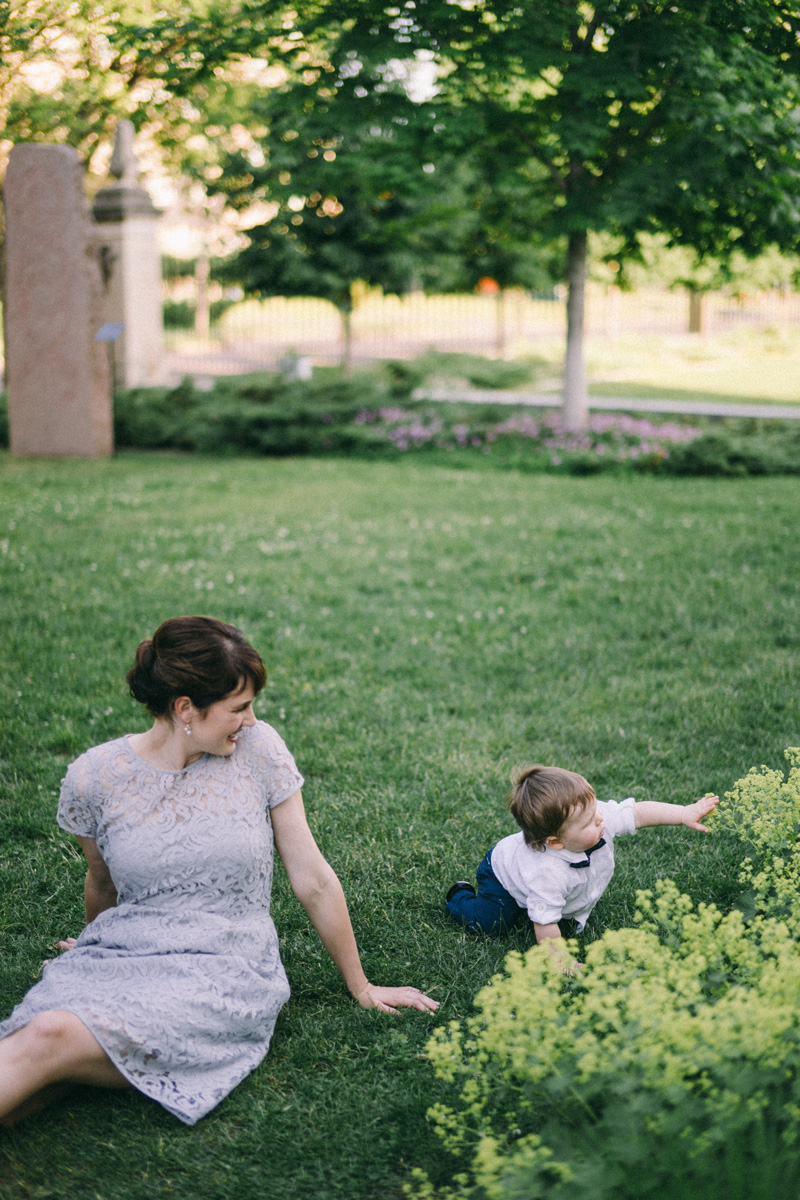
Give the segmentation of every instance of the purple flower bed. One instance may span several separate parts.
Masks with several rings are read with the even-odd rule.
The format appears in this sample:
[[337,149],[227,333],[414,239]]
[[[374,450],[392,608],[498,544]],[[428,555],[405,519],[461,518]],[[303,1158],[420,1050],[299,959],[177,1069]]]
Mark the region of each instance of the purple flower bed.
[[669,456],[671,446],[688,443],[702,435],[702,430],[695,426],[667,422],[660,424],[625,414],[595,413],[590,416],[588,428],[580,433],[567,431],[560,411],[547,411],[540,414],[522,413],[494,423],[465,421],[462,414],[457,421],[449,421],[446,415],[412,412],[395,406],[371,410],[362,410],[355,419],[358,425],[371,425],[374,432],[402,452],[426,447],[447,450],[474,448],[490,454],[496,443],[527,445],[555,467],[570,459],[597,459],[597,468],[616,463],[661,462]]

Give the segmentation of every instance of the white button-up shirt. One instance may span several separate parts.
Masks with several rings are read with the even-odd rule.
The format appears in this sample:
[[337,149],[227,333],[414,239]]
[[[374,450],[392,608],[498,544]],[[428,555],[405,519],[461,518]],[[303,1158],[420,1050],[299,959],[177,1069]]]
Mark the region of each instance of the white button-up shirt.
[[526,908],[529,918],[540,926],[555,923],[565,917],[574,919],[581,931],[592,910],[610,882],[614,871],[614,839],[618,834],[635,834],[634,799],[628,798],[621,802],[598,802],[597,807],[604,820],[603,837],[606,844],[591,853],[588,867],[575,867],[571,864],[586,862],[587,853],[546,847],[542,850],[533,849],[526,844],[522,832],[510,835],[496,844],[491,853],[491,867],[498,880],[522,907]]

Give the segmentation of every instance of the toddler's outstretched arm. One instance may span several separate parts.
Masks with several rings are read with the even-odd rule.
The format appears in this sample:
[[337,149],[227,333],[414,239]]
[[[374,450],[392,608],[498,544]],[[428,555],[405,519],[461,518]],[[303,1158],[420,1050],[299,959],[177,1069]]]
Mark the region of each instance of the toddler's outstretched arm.
[[689,805],[680,805],[650,801],[634,803],[634,820],[637,828],[659,825],[683,825],[701,832],[709,832],[708,827],[701,821],[715,808],[719,801],[719,797],[715,795],[708,795]]

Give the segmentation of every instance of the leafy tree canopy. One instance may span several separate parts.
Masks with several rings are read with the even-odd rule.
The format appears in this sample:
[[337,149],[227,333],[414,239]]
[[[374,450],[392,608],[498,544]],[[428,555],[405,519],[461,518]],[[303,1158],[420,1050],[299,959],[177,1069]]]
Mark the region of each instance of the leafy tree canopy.
[[138,127],[149,126],[176,160],[192,157],[187,141],[202,128],[205,104],[235,112],[236,95],[247,78],[231,64],[241,63],[254,47],[267,45],[276,27],[268,14],[247,13],[246,20],[235,7],[218,0],[165,0],[157,6],[149,0],[70,0],[32,0],[20,5],[0,0],[0,150],[4,158],[15,141],[65,142],[76,147],[87,163],[120,117],[130,117]]
[[423,103],[438,112],[452,139],[483,147],[506,171],[511,163],[523,175],[534,161],[544,168],[535,181],[548,195],[550,228],[557,233],[613,228],[632,242],[643,229],[662,229],[674,240],[711,253],[731,244],[754,254],[770,241],[792,246],[797,243],[800,213],[794,198],[798,193],[800,12],[779,0],[682,0],[678,3],[617,0],[594,5],[563,0],[430,0],[393,7],[373,0],[322,0],[296,20],[309,38],[320,37],[338,74],[321,82],[325,91],[338,102],[360,96],[364,104],[386,85],[386,67],[392,58],[429,55],[438,65],[435,87]]
[[[496,161],[452,138],[432,107],[414,101],[416,81],[408,63],[387,63],[370,92],[359,84],[363,65],[347,55],[338,69],[321,43],[306,39],[287,54],[284,80],[252,100],[249,126],[260,130],[256,145],[224,157],[219,183],[230,203],[245,209],[259,201],[268,203],[268,220],[249,229],[250,244],[231,265],[231,277],[260,294],[311,294],[331,300],[344,314],[351,307],[352,285],[358,280],[397,293],[420,287],[441,292],[471,290],[487,277],[499,286],[549,287],[562,271],[558,249],[543,245],[532,224],[531,199],[521,192],[513,171],[498,172]],[[341,80],[357,80],[352,88],[340,89]]]
[[370,124],[332,123],[316,114],[303,118],[295,104],[271,97],[257,105],[269,130],[261,165],[255,166],[246,152],[227,157],[219,184],[231,202],[247,208],[255,198],[271,202],[270,220],[248,230],[251,242],[232,265],[232,273],[248,290],[269,294],[311,294],[330,299],[342,310],[350,306],[351,285],[358,280],[400,293],[416,288],[444,291],[472,290],[486,275],[503,287],[519,285],[543,289],[552,283],[554,252],[537,244],[530,227],[530,213],[518,189],[489,182],[477,158],[456,159],[431,146],[430,139],[406,119],[387,116],[385,99],[382,118],[373,112]]
[[581,347],[587,232],[604,231],[616,235],[615,257],[638,254],[641,234],[663,232],[673,244],[692,246],[700,255],[756,254],[771,244],[794,251],[800,237],[800,88],[798,81],[800,14],[784,0],[610,0],[595,4],[563,0],[409,0],[393,6],[378,0],[317,0],[293,17],[299,54],[309,55],[305,77],[310,103],[347,112],[360,103],[366,110],[388,89],[398,61],[436,64],[436,77],[426,94],[406,97],[408,112],[433,114],[445,144],[479,149],[500,178],[511,175],[527,197],[541,235],[568,237],[569,328],[565,393],[573,424],[585,420],[586,399]]

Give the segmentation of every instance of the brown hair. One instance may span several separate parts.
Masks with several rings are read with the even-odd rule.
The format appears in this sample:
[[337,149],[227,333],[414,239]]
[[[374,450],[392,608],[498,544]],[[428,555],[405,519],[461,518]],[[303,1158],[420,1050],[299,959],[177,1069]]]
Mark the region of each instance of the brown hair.
[[513,776],[513,787],[508,798],[509,807],[523,833],[526,844],[536,849],[544,849],[547,837],[557,835],[574,811],[583,811],[595,797],[595,792],[583,776],[557,767],[528,765]]
[[175,700],[185,694],[201,713],[213,704],[250,683],[257,694],[266,683],[266,669],[259,655],[237,628],[209,617],[183,616],[169,619],[161,624],[152,637],[141,642],[137,648],[134,665],[125,675],[132,695],[155,717],[170,715]]

